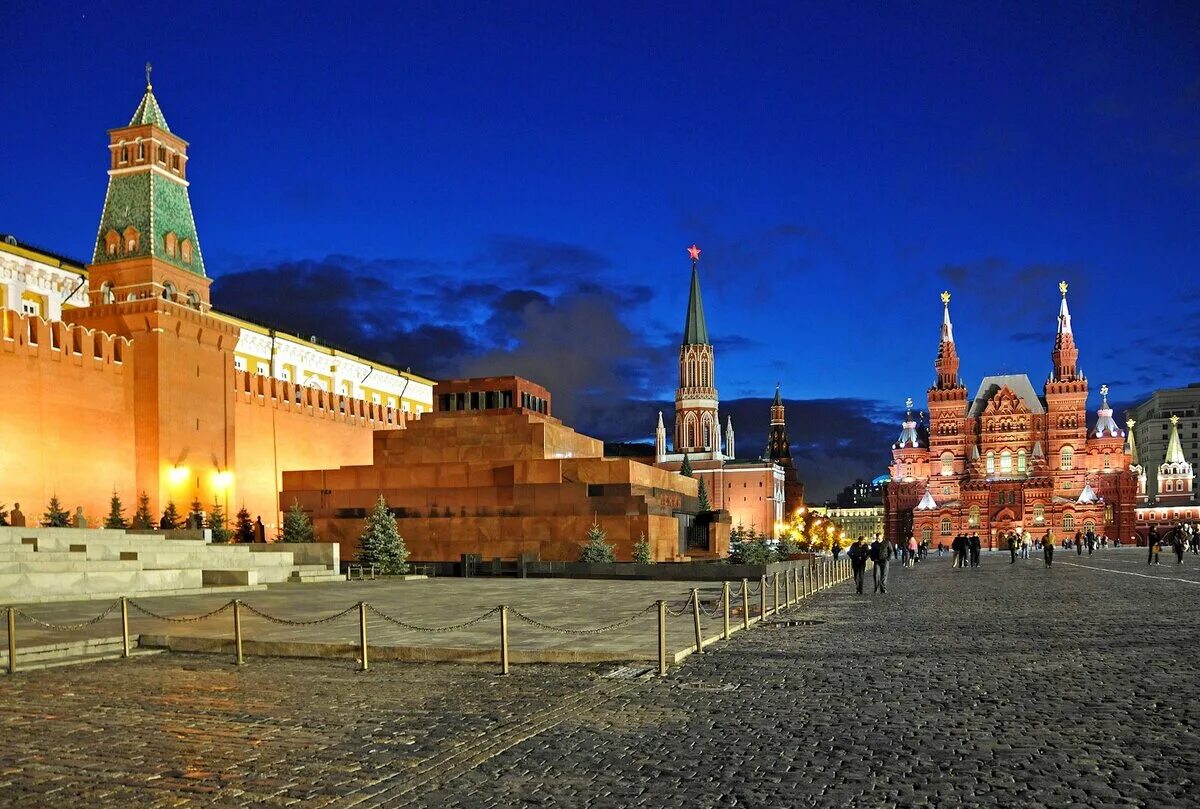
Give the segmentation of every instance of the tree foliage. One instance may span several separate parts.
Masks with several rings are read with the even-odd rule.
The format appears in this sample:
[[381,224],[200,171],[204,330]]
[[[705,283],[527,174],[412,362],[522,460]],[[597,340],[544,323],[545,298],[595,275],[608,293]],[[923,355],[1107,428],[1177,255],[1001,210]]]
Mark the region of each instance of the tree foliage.
[[212,542],[224,544],[230,541],[232,534],[227,524],[227,517],[223,508],[220,504],[214,502],[209,516],[209,526],[212,532]]
[[693,469],[688,454],[685,453],[679,472],[680,474],[691,478],[693,474]]
[[69,527],[70,523],[70,514],[62,507],[59,499],[55,493],[51,498],[46,511],[43,516],[42,521],[43,525],[47,527]]
[[255,527],[250,517],[248,510],[243,506],[237,513],[234,531],[234,541],[240,543],[251,543],[255,541]]
[[588,540],[581,552],[579,561],[596,564],[611,563],[615,561],[614,546],[606,542],[607,532],[594,522],[588,532]]
[[124,529],[128,528],[128,522],[124,515],[124,507],[121,499],[114,489],[110,501],[110,511],[103,523],[103,527],[107,529]]
[[182,519],[177,507],[173,501],[169,501],[159,522],[159,528],[163,530],[174,530],[179,528],[182,522]]
[[632,561],[639,564],[653,564],[654,562],[649,542],[643,532],[633,546]]
[[132,525],[133,529],[148,530],[154,527],[154,520],[150,508],[150,502],[148,493],[144,492],[138,497],[138,505],[133,518]]
[[698,491],[699,511],[706,512],[711,510],[711,506],[705,481],[702,476],[699,480]]
[[373,564],[386,574],[398,575],[406,573],[408,569],[407,560],[409,555],[403,539],[398,530],[395,519],[391,512],[383,495],[380,495],[375,507],[364,523],[363,531],[359,539],[357,562],[364,564]]
[[310,543],[315,541],[314,530],[310,519],[305,511],[301,507],[298,500],[294,500],[293,504],[285,514],[281,534],[281,541],[292,543]]
[[190,529],[200,529],[204,527],[205,517],[203,508],[198,498],[195,498],[191,504],[189,512],[187,516],[187,527]]

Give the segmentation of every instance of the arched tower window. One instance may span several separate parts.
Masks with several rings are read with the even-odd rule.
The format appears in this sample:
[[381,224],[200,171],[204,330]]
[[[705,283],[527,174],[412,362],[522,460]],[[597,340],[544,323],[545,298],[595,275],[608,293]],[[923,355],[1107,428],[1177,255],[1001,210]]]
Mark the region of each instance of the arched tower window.
[[187,302],[190,307],[199,310],[201,307],[200,295],[194,290],[189,290],[186,294]]
[[1066,531],[1070,531],[1075,529],[1075,520],[1074,515],[1069,513],[1063,516],[1063,529]]
[[1017,469],[1018,473],[1025,473],[1027,470],[1027,463],[1025,449],[1019,449],[1017,455]]
[[1010,474],[1012,470],[1012,456],[1009,450],[1006,449],[1001,452],[1000,461],[1000,470],[1002,474]]
[[702,431],[703,439],[703,448],[710,451],[712,447],[712,425],[710,420],[706,418],[703,423]]
[[166,281],[163,286],[162,295],[162,299],[173,301],[176,299],[177,290],[174,284],[170,281]]
[[111,281],[105,281],[101,286],[101,302],[104,304],[110,304],[115,302],[115,297],[113,289],[113,285]]
[[1061,449],[1060,456],[1060,466],[1061,470],[1069,470],[1073,469],[1073,448],[1070,446],[1065,446]]
[[986,458],[986,470],[987,474],[994,474],[995,470],[995,455],[994,451],[988,451]]
[[954,474],[953,465],[953,454],[948,451],[941,454],[941,476],[950,476]]
[[969,513],[969,525],[972,527],[978,527],[980,518],[980,511],[978,506],[971,506]]
[[950,518],[945,517],[941,519],[940,527],[942,536],[949,536],[951,531],[952,525]]
[[694,419],[690,413],[685,422],[685,443],[688,448],[695,448],[696,427]]

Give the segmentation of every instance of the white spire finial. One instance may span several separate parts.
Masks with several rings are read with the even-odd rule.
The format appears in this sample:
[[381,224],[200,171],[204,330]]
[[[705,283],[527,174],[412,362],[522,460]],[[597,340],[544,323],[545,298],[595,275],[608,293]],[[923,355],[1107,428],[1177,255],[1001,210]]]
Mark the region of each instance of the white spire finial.
[[1071,319],[1066,298],[1068,285],[1065,280],[1060,282],[1059,289],[1062,296],[1058,321],[1058,334],[1072,334]]
[[152,90],[151,78],[152,65],[149,61],[145,65],[146,87],[147,92]]

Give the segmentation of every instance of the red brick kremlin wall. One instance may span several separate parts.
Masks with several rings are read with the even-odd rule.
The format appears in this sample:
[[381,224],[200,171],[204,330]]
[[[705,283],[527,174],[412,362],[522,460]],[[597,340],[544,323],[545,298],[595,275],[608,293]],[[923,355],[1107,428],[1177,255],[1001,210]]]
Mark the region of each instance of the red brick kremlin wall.
[[10,508],[18,501],[29,523],[39,518],[54,493],[69,512],[81,505],[92,526],[102,523],[114,488],[124,501],[127,519],[133,515],[139,492],[147,491],[156,518],[171,499],[183,512],[197,495],[207,511],[217,501],[234,514],[243,504],[253,516],[261,516],[271,537],[278,520],[277,492],[283,471],[371,463],[373,431],[405,426],[402,414],[370,403],[234,370],[230,337],[205,329],[204,317],[181,306],[165,311],[158,305],[134,326],[128,313],[74,310],[63,316],[134,332],[130,339],[75,323],[46,321],[10,310],[0,311],[0,404],[6,416],[0,420],[0,503]]

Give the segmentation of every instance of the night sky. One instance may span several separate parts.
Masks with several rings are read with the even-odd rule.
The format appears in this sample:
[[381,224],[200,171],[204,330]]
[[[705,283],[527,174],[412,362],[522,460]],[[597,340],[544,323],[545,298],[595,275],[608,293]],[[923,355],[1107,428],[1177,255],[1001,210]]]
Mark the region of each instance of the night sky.
[[558,414],[575,427],[610,440],[651,440],[656,410],[670,408],[689,272],[685,246],[697,242],[723,412],[733,414],[741,456],[761,451],[774,384],[783,383],[791,437],[813,500],[885,470],[906,395],[923,401],[938,340],[941,289],[949,288],[964,381],[973,390],[985,373],[1027,372],[1039,388],[1049,370],[1060,279],[1067,279],[1082,368],[1096,390],[1106,381],[1119,408],[1153,389],[1200,380],[1200,4],[894,3],[596,4],[592,15],[562,3],[455,4],[153,4],[0,2],[4,123],[0,130],[0,231],[68,255],[89,259],[105,190],[106,130],[127,123],[143,91],[143,62],[153,61],[155,93],[173,131],[190,142],[191,198],[216,306],[431,376],[518,372],[551,387]]

